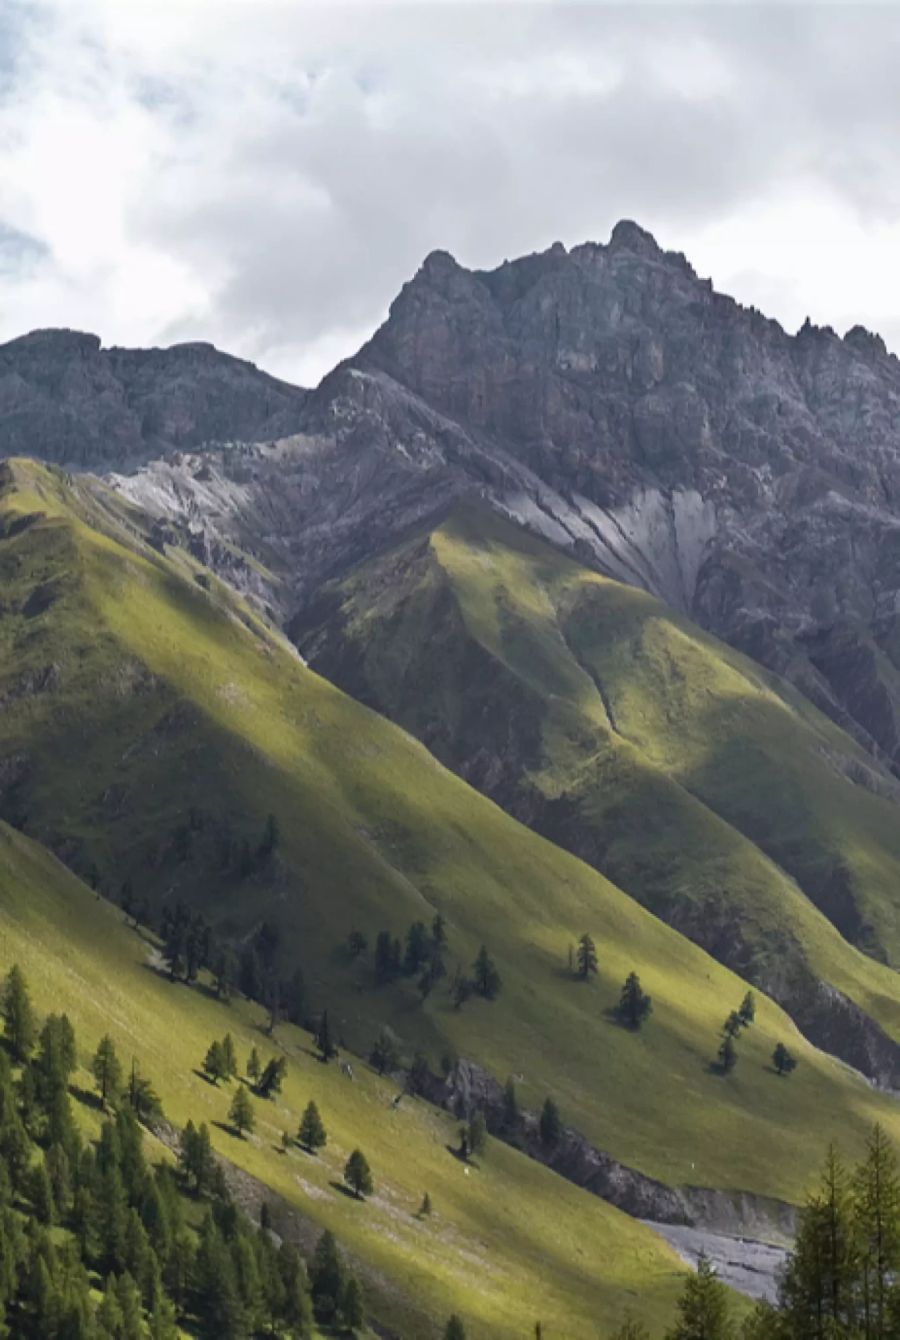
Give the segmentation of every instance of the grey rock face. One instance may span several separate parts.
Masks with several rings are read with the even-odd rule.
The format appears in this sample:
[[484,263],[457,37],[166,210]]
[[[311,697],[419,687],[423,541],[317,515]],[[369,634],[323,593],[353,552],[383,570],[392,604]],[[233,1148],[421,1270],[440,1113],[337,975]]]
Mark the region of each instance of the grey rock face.
[[102,349],[98,336],[65,330],[39,330],[0,346],[0,456],[28,455],[66,465],[96,468],[161,454],[172,449],[196,447],[210,441],[257,440],[282,436],[295,430],[306,393],[257,371],[253,365],[218,352],[209,344],[188,344],[153,350]]

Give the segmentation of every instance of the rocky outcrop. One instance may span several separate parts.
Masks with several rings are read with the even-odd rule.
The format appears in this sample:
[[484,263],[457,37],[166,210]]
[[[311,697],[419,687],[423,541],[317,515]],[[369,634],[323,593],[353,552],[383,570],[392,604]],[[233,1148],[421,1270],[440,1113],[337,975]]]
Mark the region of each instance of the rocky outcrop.
[[523,1111],[514,1132],[505,1128],[503,1088],[492,1076],[471,1061],[460,1059],[444,1080],[430,1074],[425,1084],[424,1097],[466,1120],[479,1110],[492,1134],[509,1141],[568,1180],[634,1217],[662,1224],[693,1226],[718,1233],[743,1234],[784,1242],[794,1235],[796,1208],[779,1201],[742,1192],[725,1192],[710,1188],[667,1185],[621,1163],[594,1147],[580,1132],[565,1126],[557,1144],[549,1151],[541,1142],[537,1114]]
[[205,344],[186,344],[152,350],[102,349],[98,336],[67,330],[38,330],[0,346],[0,456],[30,455],[56,463],[97,469],[214,442],[272,439],[285,436],[297,428],[305,393]]

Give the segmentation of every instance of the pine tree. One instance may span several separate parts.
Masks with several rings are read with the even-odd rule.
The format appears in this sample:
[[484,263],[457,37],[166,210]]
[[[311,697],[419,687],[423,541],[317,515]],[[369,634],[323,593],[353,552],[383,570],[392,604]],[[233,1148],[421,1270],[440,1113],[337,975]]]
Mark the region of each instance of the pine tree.
[[319,1238],[314,1253],[310,1271],[311,1292],[316,1314],[323,1320],[330,1320],[336,1311],[343,1293],[345,1276],[344,1269],[333,1234],[326,1229]]
[[354,1149],[348,1158],[344,1170],[344,1180],[353,1191],[357,1199],[361,1199],[365,1196],[373,1193],[373,1182],[369,1165],[363,1153],[358,1149]]
[[482,945],[473,966],[473,984],[475,991],[485,999],[492,1000],[498,995],[501,987],[501,980],[500,975],[485,945]]
[[696,1271],[687,1278],[677,1305],[678,1319],[675,1326],[668,1334],[667,1340],[727,1340],[731,1335],[730,1310],[727,1291],[717,1278],[714,1269],[706,1256],[701,1253]]
[[15,1060],[21,1063],[28,1059],[34,1047],[36,1031],[35,1019],[25,978],[17,963],[11,968],[5,982],[2,994],[2,1009],[6,1037]]
[[796,1068],[797,1062],[794,1057],[783,1043],[779,1041],[776,1045],[772,1057],[773,1065],[777,1072],[781,1076],[785,1076],[789,1074]]
[[225,1077],[229,1079],[236,1077],[238,1072],[238,1064],[236,1052],[232,1036],[229,1032],[225,1036],[222,1042],[222,1054],[225,1065]]
[[432,1202],[429,1193],[425,1191],[421,1204],[418,1211],[418,1217],[424,1218],[430,1216],[432,1212]]
[[626,979],[621,992],[618,1010],[619,1018],[629,1027],[638,1030],[652,1011],[652,1002],[650,996],[644,993],[641,987],[640,980],[636,972],[632,971]]
[[896,1157],[880,1125],[876,1125],[868,1140],[866,1157],[856,1170],[853,1179],[853,1218],[862,1289],[864,1335],[880,1340],[888,1334],[890,1286],[900,1270],[900,1182]]
[[586,982],[591,974],[596,974],[598,970],[598,960],[595,945],[590,935],[585,932],[579,939],[576,955],[576,968],[578,977]]
[[275,1094],[280,1093],[287,1065],[286,1058],[282,1057],[272,1058],[265,1066],[255,1087],[256,1094],[263,1099],[273,1098]]
[[122,1070],[112,1041],[107,1034],[99,1044],[93,1059],[91,1069],[100,1094],[101,1104],[105,1108],[113,1101],[121,1090]]
[[737,1051],[731,1034],[726,1033],[720,1045],[718,1052],[718,1062],[720,1070],[726,1074],[731,1072],[735,1067],[737,1060]]
[[541,1142],[545,1149],[552,1150],[558,1143],[562,1134],[562,1125],[557,1105],[551,1097],[546,1097],[541,1113],[539,1127]]
[[424,923],[419,920],[411,924],[407,933],[406,945],[403,962],[403,970],[406,976],[414,975],[419,968],[427,959],[429,948],[429,937],[427,929]]
[[261,1065],[259,1056],[257,1050],[254,1045],[249,1055],[246,1068],[246,1074],[251,1083],[255,1085],[259,1078],[261,1071]]
[[725,1036],[732,1038],[736,1038],[742,1030],[744,1024],[738,1011],[732,1011],[724,1022],[722,1031]]
[[362,1290],[356,1277],[351,1274],[346,1281],[340,1301],[340,1310],[344,1326],[352,1334],[363,1326],[365,1319]]
[[321,1061],[326,1063],[337,1054],[337,1049],[332,1042],[327,1009],[322,1014],[317,1031],[315,1040]]
[[743,999],[739,1008],[738,1013],[741,1022],[744,1027],[750,1026],[755,1020],[755,997],[753,992],[748,990]]
[[467,1129],[467,1142],[470,1155],[479,1155],[484,1153],[487,1143],[487,1128],[484,1116],[480,1111],[476,1111],[468,1122]]
[[213,1041],[210,1045],[203,1062],[203,1071],[213,1084],[217,1086],[220,1079],[228,1077],[228,1066],[221,1042]]
[[457,1314],[452,1314],[448,1321],[444,1333],[444,1340],[466,1340],[466,1335],[463,1323]]
[[310,1153],[314,1153],[319,1149],[324,1147],[327,1141],[327,1134],[316,1104],[312,1099],[307,1105],[302,1116],[298,1133],[298,1140]]
[[33,1166],[29,1173],[29,1189],[28,1196],[36,1222],[49,1226],[55,1222],[56,1216],[56,1207],[51,1183],[46,1164],[42,1161]]
[[376,983],[381,985],[391,980],[394,975],[394,967],[391,936],[389,931],[381,930],[378,934],[376,940],[374,970]]
[[399,1065],[399,1047],[394,1033],[387,1027],[383,1027],[380,1032],[370,1052],[370,1062],[381,1076],[387,1071],[393,1071]]
[[240,1138],[243,1138],[245,1132],[252,1132],[255,1124],[252,1102],[245,1086],[239,1084],[235,1091],[229,1110],[228,1119]]

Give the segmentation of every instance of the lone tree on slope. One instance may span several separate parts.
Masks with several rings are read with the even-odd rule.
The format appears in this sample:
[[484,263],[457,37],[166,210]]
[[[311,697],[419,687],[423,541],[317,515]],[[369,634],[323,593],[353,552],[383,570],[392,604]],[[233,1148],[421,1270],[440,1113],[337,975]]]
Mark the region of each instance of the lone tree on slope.
[[731,1072],[735,1067],[737,1060],[737,1052],[733,1038],[730,1034],[726,1034],[721,1043],[718,1052],[718,1061],[721,1071],[726,1074]]
[[373,1182],[370,1167],[363,1153],[358,1149],[354,1149],[348,1158],[344,1170],[344,1180],[353,1191],[357,1199],[361,1199],[365,1196],[373,1193]]
[[579,939],[576,956],[577,977],[586,982],[591,974],[596,974],[598,970],[598,963],[595,945],[590,935],[586,931]]
[[327,1133],[315,1102],[311,1099],[307,1105],[302,1116],[298,1132],[298,1139],[301,1145],[306,1148],[308,1152],[313,1153],[320,1148],[324,1147],[327,1141]]
[[785,1076],[789,1074],[796,1068],[797,1062],[794,1057],[783,1043],[779,1041],[776,1046],[773,1052],[772,1059],[774,1067],[780,1076]]
[[642,1024],[652,1011],[652,1001],[650,996],[643,992],[637,972],[632,971],[627,977],[622,989],[618,1010],[618,1014],[621,1020],[631,1028],[636,1030],[640,1028]]

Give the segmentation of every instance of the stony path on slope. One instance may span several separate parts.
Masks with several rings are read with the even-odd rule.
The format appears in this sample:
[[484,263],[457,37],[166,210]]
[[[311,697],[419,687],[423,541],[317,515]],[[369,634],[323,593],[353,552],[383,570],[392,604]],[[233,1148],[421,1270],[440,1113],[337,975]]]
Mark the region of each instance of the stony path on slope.
[[776,1273],[788,1255],[787,1249],[758,1241],[714,1233],[681,1225],[662,1224],[644,1220],[645,1224],[674,1247],[685,1262],[695,1267],[702,1251],[715,1266],[720,1279],[731,1287],[755,1299],[765,1298],[774,1301],[777,1287]]

